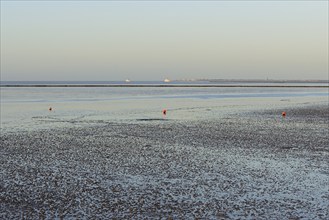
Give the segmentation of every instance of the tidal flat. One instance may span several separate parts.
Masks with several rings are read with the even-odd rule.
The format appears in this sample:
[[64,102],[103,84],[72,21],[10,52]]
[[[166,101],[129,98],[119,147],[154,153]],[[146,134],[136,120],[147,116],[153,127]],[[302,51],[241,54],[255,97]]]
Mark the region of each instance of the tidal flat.
[[[191,120],[173,120],[169,118],[138,118],[125,121],[103,121],[82,126],[54,128],[28,131],[2,132],[0,138],[0,219],[177,219],[329,219],[329,113],[328,102],[320,105],[305,104],[301,106],[291,105],[287,108],[243,109],[218,118]],[[287,117],[281,117],[282,110],[287,112]],[[214,109],[208,108],[209,115]]]

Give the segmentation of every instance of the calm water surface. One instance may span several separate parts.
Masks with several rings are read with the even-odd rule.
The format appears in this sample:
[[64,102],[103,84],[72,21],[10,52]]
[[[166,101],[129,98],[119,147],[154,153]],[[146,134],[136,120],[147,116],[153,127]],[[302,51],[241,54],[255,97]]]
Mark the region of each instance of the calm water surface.
[[[59,126],[70,126],[85,122],[116,121],[124,121],[145,118],[162,118],[161,109],[168,109],[168,118],[175,120],[190,119],[196,119],[208,117],[218,117],[230,107],[230,111],[235,110],[234,106],[242,105],[251,107],[255,106],[284,104],[298,102],[309,102],[315,100],[326,102],[328,99],[328,88],[178,88],[149,88],[139,87],[135,88],[123,87],[119,87],[115,88],[111,87],[95,87],[91,88],[81,87],[49,88],[45,87],[41,88],[37,87],[1,87],[1,131],[27,129],[35,129],[36,127]],[[53,107],[53,111],[48,111],[49,107]],[[215,111],[216,107],[221,110]]]

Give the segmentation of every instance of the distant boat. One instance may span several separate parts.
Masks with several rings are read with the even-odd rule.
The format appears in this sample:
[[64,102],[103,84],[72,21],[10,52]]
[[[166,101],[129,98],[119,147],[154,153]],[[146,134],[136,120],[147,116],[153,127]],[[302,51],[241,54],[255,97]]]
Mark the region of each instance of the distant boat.
[[132,81],[128,79],[125,80],[126,83],[130,83]]
[[166,78],[165,80],[164,78],[164,82],[168,83],[172,81]]

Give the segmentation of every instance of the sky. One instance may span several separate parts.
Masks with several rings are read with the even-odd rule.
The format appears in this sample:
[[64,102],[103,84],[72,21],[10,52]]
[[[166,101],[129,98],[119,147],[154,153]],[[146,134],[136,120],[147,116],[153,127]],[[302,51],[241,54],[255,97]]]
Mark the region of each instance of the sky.
[[192,79],[328,79],[328,1],[137,1],[5,1],[1,0],[1,81],[22,80],[36,80],[113,81],[129,79],[134,80]]

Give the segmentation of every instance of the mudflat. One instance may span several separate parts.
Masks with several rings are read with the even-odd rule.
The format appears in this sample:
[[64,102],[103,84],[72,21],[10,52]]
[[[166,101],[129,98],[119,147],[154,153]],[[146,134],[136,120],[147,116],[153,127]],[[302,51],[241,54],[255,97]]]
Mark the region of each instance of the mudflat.
[[[314,106],[306,105],[301,107],[277,108],[228,114],[226,117],[197,120],[136,119],[126,123],[107,122],[85,126],[56,129],[46,129],[28,132],[2,133],[0,139],[0,219],[24,218],[28,219],[61,218],[98,219],[118,218],[125,219],[151,219],[155,218],[174,219],[242,219],[274,218],[279,219],[329,219],[329,111],[328,104]],[[286,117],[281,116],[282,111],[288,112]]]

